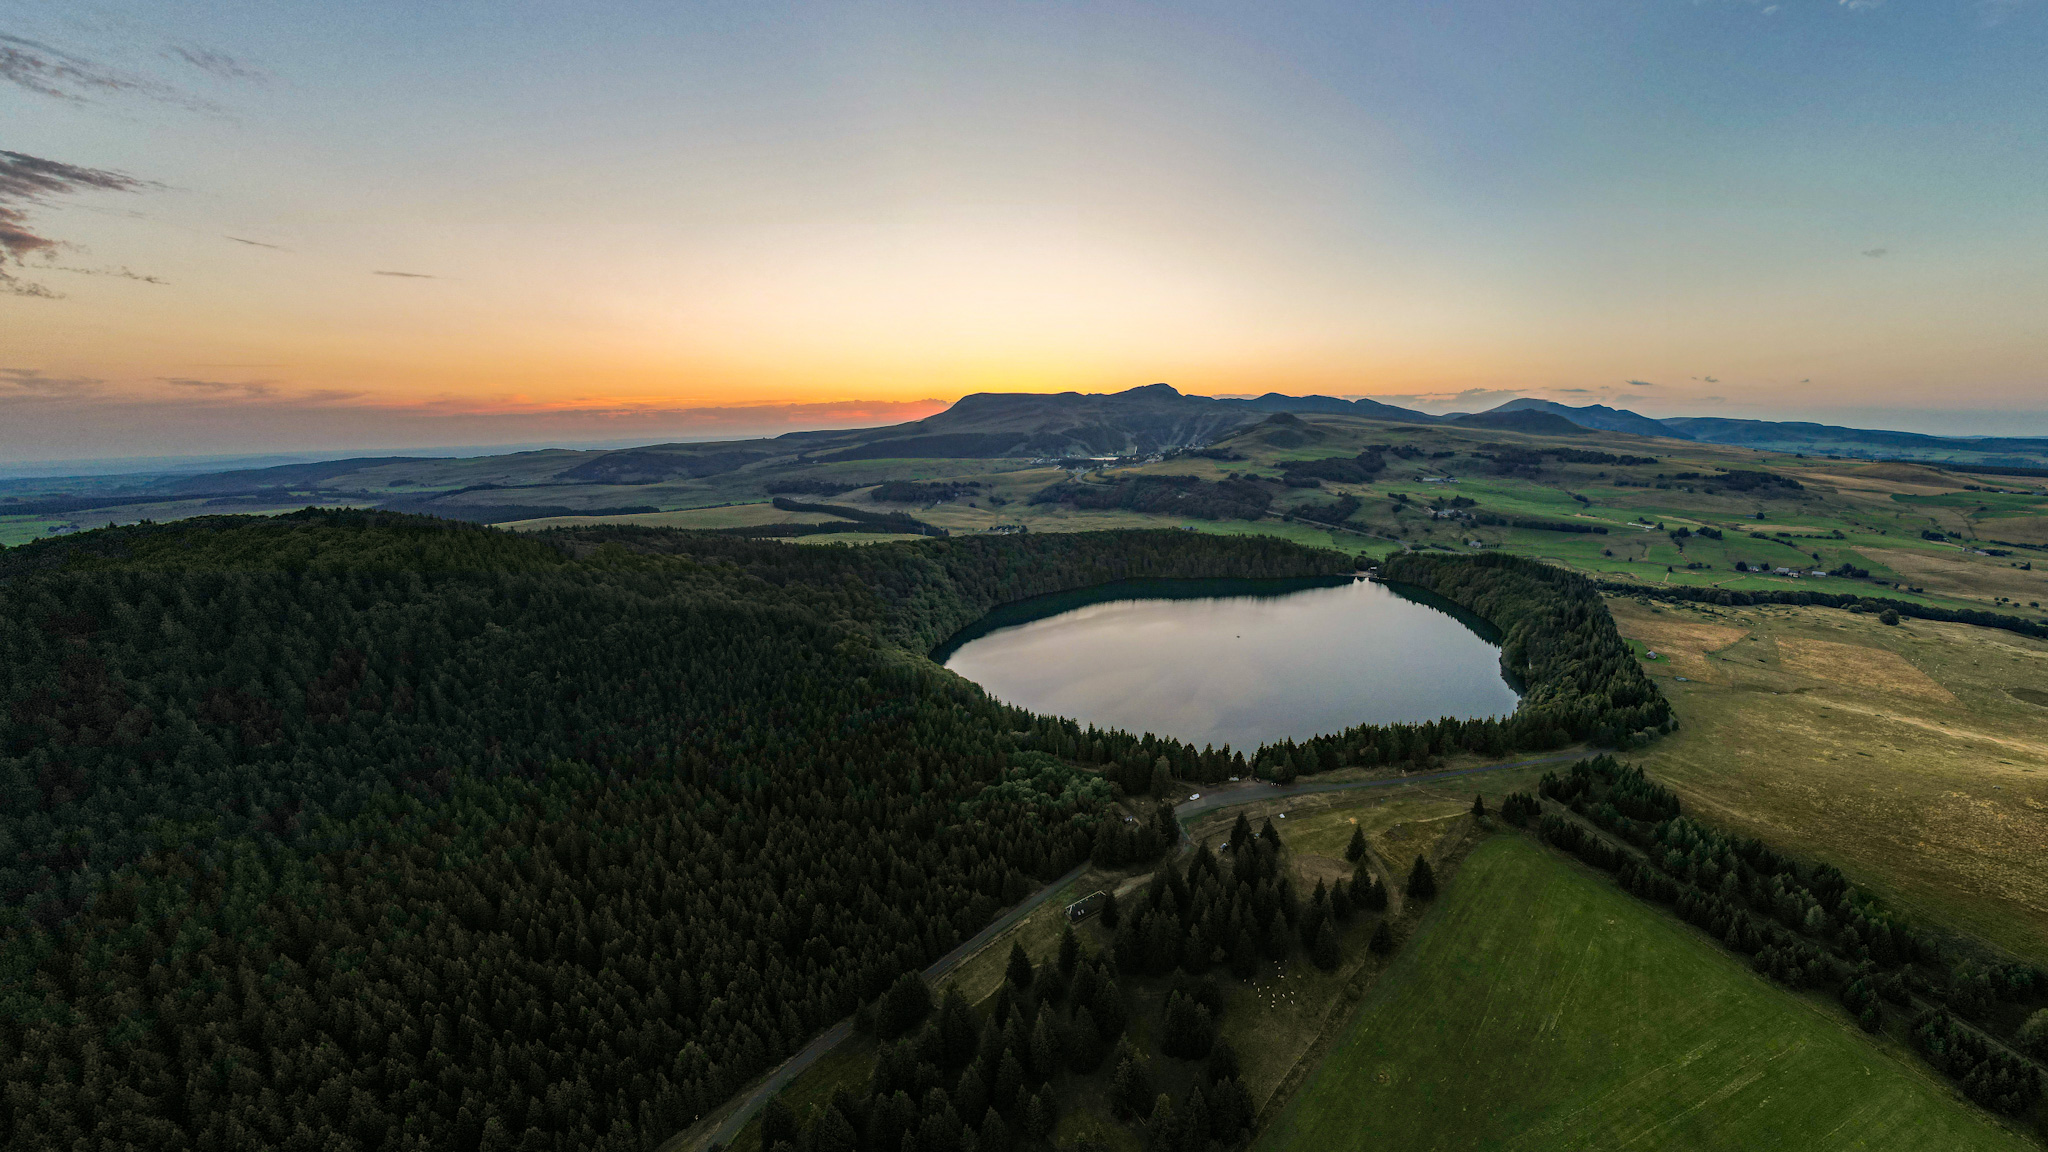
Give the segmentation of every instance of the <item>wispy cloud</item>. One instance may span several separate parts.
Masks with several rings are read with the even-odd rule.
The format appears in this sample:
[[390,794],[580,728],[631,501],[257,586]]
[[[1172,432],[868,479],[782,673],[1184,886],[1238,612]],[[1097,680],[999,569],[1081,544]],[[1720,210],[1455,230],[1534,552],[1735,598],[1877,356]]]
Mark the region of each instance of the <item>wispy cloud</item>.
[[1640,387],[1645,388],[1658,386],[1653,382],[1643,381],[1641,380],[1631,379],[1624,382],[1631,387]]
[[289,251],[291,250],[280,245],[224,234],[223,238],[241,244],[279,251]]
[[1593,390],[1582,388],[1564,388],[1562,389],[1557,389],[1558,392],[1566,394],[1591,394]]
[[1861,251],[1861,254],[1866,257],[1873,258],[1880,258],[1885,257],[1888,253],[1888,249],[1880,247]]
[[165,52],[166,56],[178,60],[222,80],[258,83],[266,83],[271,79],[268,72],[248,62],[214,49],[177,44]]
[[20,368],[0,368],[0,396],[38,396],[42,397],[73,396],[94,392],[105,383],[101,379],[86,377],[53,377],[38,369]]
[[277,395],[278,389],[275,383],[268,381],[224,381],[179,377],[162,377],[162,382],[178,388],[215,395],[234,394],[249,398],[263,398]]
[[0,79],[41,95],[73,102],[83,102],[95,95],[126,93],[160,96],[168,93],[161,86],[116,72],[74,55],[35,41],[0,33]]
[[[31,255],[50,262],[62,243],[31,227],[27,206],[47,203],[53,198],[97,191],[136,192],[161,186],[122,173],[70,164],[0,149],[0,292],[22,296],[54,297],[59,295],[43,285],[23,279],[8,268],[10,264],[19,269]],[[153,278],[122,269],[94,269],[58,267],[51,263],[44,265],[50,269],[96,275],[109,275],[161,283]]]
[[437,275],[402,271],[388,270],[376,270],[371,273],[378,276],[421,279],[440,279]]
[[1469,388],[1464,390],[1394,395],[1377,395],[1370,397],[1381,402],[1426,411],[1474,411],[1492,407],[1528,395],[1527,391],[1480,388]]

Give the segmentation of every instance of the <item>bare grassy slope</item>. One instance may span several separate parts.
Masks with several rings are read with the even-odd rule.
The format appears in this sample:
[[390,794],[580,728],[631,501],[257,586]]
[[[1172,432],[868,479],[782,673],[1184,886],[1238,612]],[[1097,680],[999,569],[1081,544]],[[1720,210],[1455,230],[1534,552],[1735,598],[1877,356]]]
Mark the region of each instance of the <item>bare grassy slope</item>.
[[1678,790],[1689,809],[1718,824],[1836,865],[1924,918],[1962,929],[2039,962],[2048,952],[2048,803],[2048,709],[2024,697],[2048,689],[2048,644],[1992,629],[1910,620],[1891,628],[1871,616],[1817,608],[1783,607],[1727,609],[1643,605],[1626,599],[1609,601],[1622,632],[1666,658],[1647,665],[1677,710],[1682,727],[1641,754],[1648,771]]

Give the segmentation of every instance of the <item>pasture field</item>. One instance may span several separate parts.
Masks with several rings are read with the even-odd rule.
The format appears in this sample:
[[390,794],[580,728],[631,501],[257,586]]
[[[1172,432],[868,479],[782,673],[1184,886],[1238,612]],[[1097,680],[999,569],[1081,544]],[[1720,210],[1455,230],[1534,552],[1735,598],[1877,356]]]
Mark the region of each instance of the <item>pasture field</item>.
[[1755,836],[1801,857],[1830,861],[1914,918],[1962,931],[2040,964],[2048,955],[2048,803],[2048,643],[2000,630],[1917,620],[1886,627],[1872,615],[1792,605],[1728,609],[1609,599],[1621,632],[1661,658],[1644,666],[1676,708],[1681,727],[1630,757],[1678,792],[1687,810],[1731,832]]
[[1264,1152],[1465,1149],[1678,1149],[1793,1148],[1805,1150],[2027,1149],[2034,1143],[1953,1096],[1900,1047],[1856,1032],[1838,1009],[1784,992],[1675,919],[1521,835],[1482,842],[1450,880],[1419,933],[1401,949],[1322,1064],[1253,1144]]

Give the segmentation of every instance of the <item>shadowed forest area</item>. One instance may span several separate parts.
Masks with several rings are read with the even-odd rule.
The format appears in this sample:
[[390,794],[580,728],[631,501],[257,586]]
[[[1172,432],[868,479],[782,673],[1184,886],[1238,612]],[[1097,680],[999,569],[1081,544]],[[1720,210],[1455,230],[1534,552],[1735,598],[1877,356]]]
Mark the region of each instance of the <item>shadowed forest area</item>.
[[[59,1148],[85,1137],[174,1148],[327,1144],[367,1148],[648,1147],[1078,860],[1138,861],[1167,840],[1105,817],[1125,764],[1217,775],[1238,766],[1159,737],[1096,731],[1002,706],[920,655],[997,604],[1070,587],[1143,577],[1324,575],[1351,570],[1353,558],[1268,538],[1122,532],[821,549],[661,530],[593,527],[528,536],[389,513],[311,511],[273,519],[217,518],[117,529],[11,550],[0,557],[0,624],[13,659],[0,675],[5,909],[0,985],[9,1146]],[[1468,746],[1537,746],[1660,722],[1659,699],[1617,663],[1612,689],[1563,661],[1619,642],[1591,592],[1541,566],[1487,556],[1459,585],[1441,565],[1412,574],[1500,616],[1533,702],[1510,720],[1355,730],[1331,748],[1337,761],[1400,764]],[[1280,772],[1321,768],[1302,748],[1254,754]]]

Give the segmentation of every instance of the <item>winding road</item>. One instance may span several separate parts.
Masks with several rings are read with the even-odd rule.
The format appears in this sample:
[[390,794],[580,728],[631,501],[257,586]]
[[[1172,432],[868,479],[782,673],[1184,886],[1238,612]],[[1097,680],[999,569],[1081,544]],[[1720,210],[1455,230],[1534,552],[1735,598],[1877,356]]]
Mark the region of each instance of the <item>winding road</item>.
[[[1582,758],[1582,753],[1567,753],[1532,759],[1394,777],[1335,782],[1314,782],[1277,786],[1255,780],[1200,794],[1175,806],[1175,818],[1184,825],[1191,819],[1218,809],[1267,800],[1322,793],[1424,784]],[[852,1034],[851,1018],[830,1026],[756,1085],[710,1134],[701,1146],[707,1149],[728,1146],[758,1109],[817,1061]],[[1085,862],[1030,896],[924,970],[926,981],[937,982],[1071,885],[1089,868]],[[660,1152],[675,1152],[689,1146],[684,1133],[663,1144]]]

